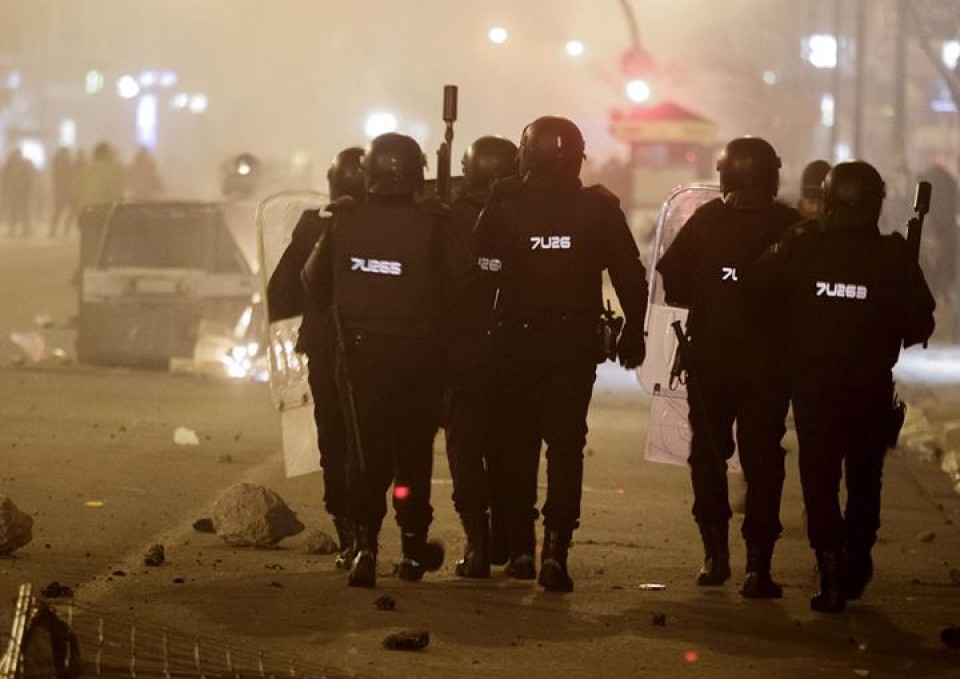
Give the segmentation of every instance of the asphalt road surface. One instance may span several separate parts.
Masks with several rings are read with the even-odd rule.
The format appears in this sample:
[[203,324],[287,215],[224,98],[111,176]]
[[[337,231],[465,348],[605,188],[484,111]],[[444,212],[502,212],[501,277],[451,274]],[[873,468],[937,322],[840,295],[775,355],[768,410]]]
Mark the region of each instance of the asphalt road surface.
[[[333,531],[320,503],[321,480],[314,476],[284,480],[279,448],[279,426],[262,384],[160,373],[85,367],[73,364],[71,318],[76,312],[75,243],[0,241],[0,490],[36,519],[33,543],[11,557],[0,557],[0,609],[9,617],[11,600],[20,582],[42,587],[54,579],[75,588],[78,604],[108,612],[107,623],[127,616],[188,635],[204,635],[238,647],[293,654],[307,662],[374,677],[785,677],[956,677],[960,668],[960,652],[944,649],[938,638],[941,627],[960,624],[960,586],[951,583],[950,570],[960,568],[960,500],[937,467],[898,450],[887,461],[882,538],[876,550],[877,575],[864,600],[839,616],[821,616],[808,610],[815,576],[804,534],[793,434],[782,517],[786,529],[777,549],[775,572],[786,588],[782,602],[749,602],[740,597],[744,556],[740,538],[732,539],[734,578],[726,587],[706,591],[692,584],[700,556],[686,469],[642,461],[648,401],[630,376],[610,366],[602,370],[591,413],[581,529],[576,533],[570,564],[577,590],[571,595],[546,594],[496,573],[487,581],[462,581],[452,571],[463,540],[449,497],[451,489],[441,440],[437,441],[434,476],[435,534],[449,547],[445,568],[418,584],[403,583],[389,573],[399,553],[397,529],[388,517],[381,539],[381,577],[376,591],[348,589],[330,557],[308,555],[302,534],[271,550],[237,550],[191,528],[223,489],[242,480],[265,484],[281,494],[309,527]],[[381,643],[386,634],[408,628],[430,630],[431,645],[419,654],[385,650]],[[24,361],[10,334],[38,331],[47,350],[64,348],[67,360]],[[914,391],[945,420],[960,412],[956,390],[920,386]],[[141,555],[154,543],[165,544],[168,562],[159,568],[144,567]],[[197,431],[200,446],[176,446],[172,432],[181,425]],[[396,599],[396,611],[378,611],[373,601],[385,593]],[[658,592],[643,587],[652,583],[666,586]]]

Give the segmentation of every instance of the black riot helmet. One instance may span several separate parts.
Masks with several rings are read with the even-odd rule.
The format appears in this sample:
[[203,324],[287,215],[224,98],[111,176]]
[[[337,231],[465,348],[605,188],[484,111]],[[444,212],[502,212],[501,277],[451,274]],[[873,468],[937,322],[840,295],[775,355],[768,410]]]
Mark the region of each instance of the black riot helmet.
[[827,161],[818,159],[811,162],[804,168],[802,175],[801,183],[802,197],[806,199],[815,200],[822,199],[823,193],[823,181],[830,170],[832,166]]
[[369,194],[376,196],[396,196],[411,195],[420,190],[424,182],[424,171],[425,159],[419,144],[411,137],[396,133],[388,133],[376,137],[366,149],[362,162],[366,189]]
[[717,169],[720,175],[721,191],[727,203],[739,208],[750,209],[760,207],[773,201],[779,189],[779,173],[781,166],[781,161],[772,145],[762,138],[746,136],[732,140],[723,149],[717,162]]
[[349,147],[336,155],[327,172],[327,178],[331,202],[348,195],[358,201],[363,199],[365,191],[365,184],[362,166],[362,160],[364,153],[364,149],[360,147]]
[[519,174],[524,177],[528,176],[550,180],[569,180],[578,178],[584,158],[585,143],[581,132],[577,126],[567,118],[552,116],[546,116],[537,119],[528,125],[523,132],[518,154]]
[[885,195],[885,184],[879,172],[870,164],[862,161],[853,161],[837,164],[827,175],[823,183],[825,220],[827,228],[848,228],[862,226],[874,226],[878,223]]
[[470,145],[465,152],[462,161],[463,176],[467,190],[476,189],[485,189],[494,181],[508,177],[517,173],[517,161],[518,147],[511,141],[503,137],[491,136],[484,136],[479,138]]

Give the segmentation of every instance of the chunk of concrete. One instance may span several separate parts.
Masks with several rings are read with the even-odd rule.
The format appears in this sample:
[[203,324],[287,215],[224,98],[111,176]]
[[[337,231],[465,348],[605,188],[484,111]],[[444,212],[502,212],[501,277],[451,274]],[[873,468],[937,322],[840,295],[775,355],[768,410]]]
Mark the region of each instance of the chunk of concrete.
[[9,497],[0,494],[0,555],[10,554],[30,543],[33,537],[32,531],[33,519],[18,508]]
[[246,483],[242,483],[231,487],[224,491],[215,503],[211,517],[215,533],[231,545],[242,547],[272,547],[284,539],[298,534],[304,530],[304,525],[297,519],[296,515],[275,492],[263,486]]

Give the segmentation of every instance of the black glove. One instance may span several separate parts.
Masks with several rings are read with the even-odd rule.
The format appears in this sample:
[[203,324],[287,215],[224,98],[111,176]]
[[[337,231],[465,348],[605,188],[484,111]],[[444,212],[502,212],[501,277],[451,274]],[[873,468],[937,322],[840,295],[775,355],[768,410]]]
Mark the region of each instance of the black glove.
[[629,323],[627,323],[617,345],[617,354],[620,364],[626,369],[633,369],[638,367],[643,363],[645,356],[645,339],[642,330],[635,327]]

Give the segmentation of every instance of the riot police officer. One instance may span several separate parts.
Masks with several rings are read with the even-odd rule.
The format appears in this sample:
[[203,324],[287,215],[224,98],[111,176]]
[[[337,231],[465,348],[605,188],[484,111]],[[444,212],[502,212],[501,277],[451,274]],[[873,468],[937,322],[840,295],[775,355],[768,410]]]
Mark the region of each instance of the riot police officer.
[[[491,563],[502,564],[507,562],[506,533],[500,499],[503,495],[501,465],[502,431],[496,411],[497,394],[497,359],[493,334],[495,289],[491,284],[472,286],[459,311],[452,350],[454,379],[446,425],[446,446],[453,484],[453,500],[467,539],[463,558],[456,564],[456,573],[463,577],[483,578],[489,576]],[[451,206],[454,227],[464,246],[470,247],[477,220],[490,195],[493,183],[517,173],[517,146],[506,138],[484,135],[467,148],[462,160],[463,189]]]
[[643,322],[647,288],[638,250],[616,197],[602,187],[584,188],[578,178],[584,156],[584,140],[576,125],[563,117],[542,117],[529,124],[523,133],[519,151],[519,176],[498,183],[478,223],[475,248],[480,267],[497,280],[499,325],[503,350],[500,404],[505,430],[503,465],[508,490],[504,499],[510,531],[508,573],[518,579],[535,579],[537,476],[542,441],[547,443],[548,489],[543,511],[544,531],[539,584],[548,591],[569,592],[574,588],[566,566],[573,531],[579,526],[586,420],[598,362],[598,332],[602,309],[602,271],[608,270],[626,317],[626,327],[616,350],[625,367],[637,367],[644,358]]
[[304,280],[314,312],[329,314],[336,339],[336,371],[352,453],[348,460],[348,510],[355,527],[355,556],[347,579],[350,586],[373,587],[376,579],[377,540],[386,509],[386,492],[393,482],[393,504],[401,531],[403,555],[398,577],[415,582],[442,564],[443,548],[426,540],[433,513],[430,503],[433,439],[438,423],[442,371],[438,361],[443,324],[459,288],[475,268],[453,234],[448,207],[417,202],[415,196],[424,183],[424,156],[418,144],[410,137],[391,133],[374,138],[362,159],[367,197],[363,203],[344,201],[333,206],[332,224],[321,236],[305,268]]
[[[934,330],[934,301],[918,264],[901,235],[881,236],[878,225],[885,193],[884,183],[878,172],[866,162],[844,162],[831,169],[824,182],[824,228],[794,229],[785,239],[774,245],[747,275],[748,284],[771,296],[773,305],[790,307],[788,351],[793,405],[800,448],[800,470],[811,547],[815,550],[820,573],[820,592],[811,599],[811,608],[824,612],[842,612],[848,599],[859,599],[873,573],[871,550],[880,524],[881,480],[891,403],[893,397],[891,372],[901,348],[926,341]],[[844,515],[837,498],[843,465],[848,498]]]
[[806,218],[818,218],[821,214],[823,203],[823,181],[832,166],[826,161],[817,159],[811,162],[804,168],[801,180],[801,198],[797,206],[798,211]]
[[784,475],[784,450],[781,446],[788,404],[786,377],[781,363],[775,314],[760,315],[751,310],[738,279],[742,270],[782,237],[788,227],[802,219],[798,212],[775,201],[779,186],[780,160],[772,146],[761,138],[745,137],[732,140],[723,150],[718,162],[722,197],[703,205],[690,218],[659,262],[667,303],[689,308],[688,331],[696,356],[695,364],[688,367],[692,437],[690,463],[694,497],[693,514],[701,534],[705,556],[697,581],[700,586],[720,586],[730,577],[728,523],[732,515],[728,499],[727,462],[735,451],[734,431],[747,486],[745,514],[742,531],[747,547],[747,574],[741,593],[750,598],[779,598],[783,592],[770,573],[774,545],[782,530],[779,513]]
[[[312,307],[306,304],[301,272],[316,242],[330,223],[329,216],[318,210],[307,210],[301,216],[293,232],[291,241],[281,257],[268,283],[267,296],[270,322],[303,315],[296,350],[307,355],[309,363],[308,378],[314,402],[314,413],[324,478],[324,507],[333,518],[340,549],[336,562],[338,567],[345,567],[349,563],[353,537],[346,510],[346,444],[343,418],[333,377],[331,347],[325,344],[323,326],[325,319],[319,318]],[[330,198],[333,204],[346,200],[357,202],[364,198],[364,184],[361,169],[362,147],[351,147],[340,152],[329,167],[327,177]]]

